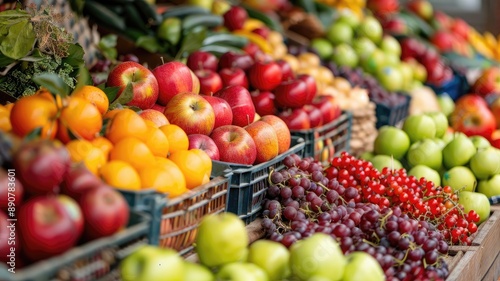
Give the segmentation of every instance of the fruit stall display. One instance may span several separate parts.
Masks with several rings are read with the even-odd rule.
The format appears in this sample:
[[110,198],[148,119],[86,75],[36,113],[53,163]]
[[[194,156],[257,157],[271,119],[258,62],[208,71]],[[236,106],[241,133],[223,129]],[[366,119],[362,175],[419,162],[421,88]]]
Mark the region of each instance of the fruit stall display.
[[[14,241],[2,247],[7,267],[0,269],[1,280],[217,280],[460,280],[497,278],[500,224],[498,207],[494,206],[500,165],[496,75],[500,72],[492,64],[495,58],[482,50],[483,57],[474,60],[458,48],[454,55],[441,48],[424,24],[417,25],[419,34],[398,34],[388,31],[392,17],[416,20],[418,9],[408,6],[408,11],[390,6],[395,1],[367,1],[365,9],[364,1],[244,1],[238,6],[225,1],[151,4],[141,0],[120,3],[91,0],[74,10],[99,25],[101,58],[90,70],[82,65],[84,52],[63,29],[57,27],[51,9],[2,11],[4,36],[0,45],[9,43],[23,25],[29,31],[20,38],[31,43],[11,49],[1,48],[2,90],[10,102],[0,106],[2,181],[2,221],[7,223],[0,235]],[[463,68],[477,67],[479,59],[482,69],[469,85],[455,85],[456,95],[440,93],[453,80],[464,84]],[[414,111],[415,102],[425,100],[424,90],[433,94],[436,107],[423,105]],[[55,30],[56,41],[47,41],[46,30]],[[451,56],[464,56],[459,65],[451,64]],[[10,229],[8,217],[19,219]],[[47,69],[42,62],[57,61]],[[430,42],[438,48],[426,48]]]

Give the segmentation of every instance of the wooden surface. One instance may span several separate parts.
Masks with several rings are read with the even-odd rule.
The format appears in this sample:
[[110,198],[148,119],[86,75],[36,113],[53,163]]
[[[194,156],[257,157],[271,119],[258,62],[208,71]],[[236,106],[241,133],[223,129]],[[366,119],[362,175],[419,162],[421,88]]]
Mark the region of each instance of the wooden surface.
[[473,241],[474,246],[465,251],[463,256],[459,261],[452,269],[448,278],[447,281],[468,281],[473,280],[496,281],[500,276],[500,262],[498,256],[500,252],[500,211],[494,211],[488,220],[484,222]]

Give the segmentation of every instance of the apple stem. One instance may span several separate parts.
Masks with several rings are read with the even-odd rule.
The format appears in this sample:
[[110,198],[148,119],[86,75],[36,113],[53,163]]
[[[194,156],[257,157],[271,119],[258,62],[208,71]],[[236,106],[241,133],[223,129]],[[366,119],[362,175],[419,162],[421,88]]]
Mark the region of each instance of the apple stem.
[[163,56],[161,57],[160,58],[162,62],[162,64],[165,64]]

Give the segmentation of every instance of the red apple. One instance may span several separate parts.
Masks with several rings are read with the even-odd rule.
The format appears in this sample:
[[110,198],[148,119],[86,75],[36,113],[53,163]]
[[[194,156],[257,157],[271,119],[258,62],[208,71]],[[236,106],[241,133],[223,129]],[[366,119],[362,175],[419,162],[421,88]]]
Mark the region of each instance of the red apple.
[[271,115],[276,113],[275,100],[275,96],[272,92],[255,90],[251,92],[251,98],[256,110],[256,113],[260,115],[261,116],[267,115]]
[[281,67],[275,62],[256,61],[253,66],[249,70],[249,81],[251,86],[256,89],[263,90],[271,91],[272,90],[281,83],[282,77]]
[[214,128],[215,118],[214,110],[208,101],[198,94],[190,93],[181,93],[174,96],[167,104],[164,113],[171,124],[174,124],[180,127],[185,131],[187,135],[192,134],[202,134],[209,135]]
[[278,60],[275,62],[280,66],[282,74],[282,81],[285,81],[290,80],[295,78],[295,75],[289,63],[286,61],[282,59]]
[[163,111],[159,111],[154,109],[147,109],[140,111],[139,114],[144,120],[148,120],[152,122],[158,127],[160,127],[169,124],[169,122],[163,113]]
[[291,142],[291,136],[290,131],[286,123],[280,118],[275,115],[263,115],[259,120],[267,123],[271,125],[275,131],[278,137],[278,154],[281,154],[285,152],[290,148]]
[[257,34],[263,38],[266,40],[270,33],[270,29],[268,27],[264,26],[260,27],[258,27],[252,30],[251,32]]
[[192,149],[195,148],[200,149],[206,152],[209,157],[213,160],[220,160],[220,155],[219,150],[217,146],[213,140],[209,136],[201,134],[190,134],[192,135],[188,135],[189,145],[188,149]]
[[219,97],[213,96],[201,96],[204,98],[209,102],[213,109],[215,116],[215,118],[214,129],[221,126],[226,125],[232,124],[233,118],[233,113],[231,107],[226,100],[223,99]]
[[161,105],[165,105],[176,95],[180,93],[191,93],[198,94],[200,90],[200,84],[199,80],[196,76],[185,64],[175,61],[171,61],[156,67],[152,71],[158,82],[159,90],[159,94],[157,102]]
[[500,128],[500,94],[492,94],[487,96],[487,100],[489,100],[489,107],[491,111],[495,118],[497,126],[497,129]]
[[441,11],[435,11],[433,17],[434,17],[434,21],[433,24],[435,27],[435,29],[448,29],[451,27],[452,23],[452,18],[445,13]]
[[198,50],[189,54],[188,58],[187,59],[186,64],[192,71],[201,70],[208,70],[217,71],[218,65],[218,61],[217,57],[213,54],[209,52]]
[[57,198],[63,205],[68,213],[74,224],[79,237],[83,234],[84,226],[84,221],[83,214],[78,203],[72,198],[66,195],[58,195]]
[[479,77],[474,83],[471,90],[475,93],[483,97],[493,93],[497,93],[500,94],[500,68],[494,67],[489,67],[483,71]]
[[256,157],[254,164],[258,164],[266,162],[276,157],[279,154],[278,136],[276,132],[272,126],[266,122],[262,121],[257,121],[248,125],[244,128],[250,135],[253,139],[255,143],[256,147],[258,147]]
[[302,107],[302,108],[308,115],[310,123],[311,128],[315,128],[320,126],[323,125],[323,114],[319,108],[311,104],[307,104]]
[[281,82],[274,90],[275,99],[277,107],[282,108],[298,108],[302,106],[307,103],[308,94],[307,87],[306,83],[299,79],[290,80]]
[[468,23],[462,19],[458,18],[455,18],[452,22],[450,28],[451,32],[455,34],[457,36],[465,40],[468,40],[470,32],[470,27]]
[[368,9],[370,9],[376,16],[384,18],[385,17],[389,15],[398,11],[399,9],[399,1],[397,0],[368,0],[366,4]]
[[300,74],[302,75],[297,76],[298,79],[303,81],[306,83],[307,89],[307,94],[306,103],[311,103],[317,93],[317,85],[316,80],[313,76],[305,74]]
[[225,53],[220,56],[218,65],[218,69],[220,70],[224,68],[240,68],[246,71],[253,65],[254,61],[250,55],[248,54],[241,54],[233,52],[230,51]]
[[26,192],[30,194],[45,194],[57,192],[61,183],[71,164],[69,152],[59,141],[51,140],[34,140],[36,141],[27,142],[22,145],[13,156],[13,164],[16,171],[16,175],[23,185]]
[[210,136],[214,141],[218,148],[220,153],[220,161],[247,165],[251,165],[255,162],[257,155],[257,150],[255,142],[249,133],[242,127],[234,125],[226,125],[215,129]]
[[418,58],[423,55],[426,51],[427,47],[425,46],[423,42],[419,41],[419,39],[411,37],[407,37],[409,38],[402,39],[400,42],[401,48],[401,60],[405,60],[409,58]]
[[101,185],[88,191],[80,197],[79,202],[84,218],[85,223],[84,232],[84,237],[87,241],[102,237],[111,235],[123,229],[128,224],[129,216],[129,206],[123,195],[111,187],[105,185]]
[[9,201],[11,202],[10,205],[14,208],[21,205],[23,198],[24,193],[24,189],[22,183],[17,179],[14,168],[7,171],[0,169],[0,210],[7,212],[9,205]]
[[390,18],[384,19],[381,23],[382,26],[385,33],[393,35],[405,35],[409,33],[409,28],[405,20],[398,16],[391,16]]
[[16,235],[16,223],[11,224],[8,220],[9,218],[7,214],[1,210],[0,211],[0,261],[7,264],[9,268],[18,268],[18,259],[20,255],[20,250],[19,235]]
[[195,70],[194,72],[198,79],[199,79],[200,85],[200,94],[207,95],[211,95],[222,88],[223,87],[223,83],[221,78],[219,74],[212,70],[208,70],[203,69],[199,70]]
[[254,120],[255,116],[255,108],[250,94],[248,90],[241,86],[228,86],[215,93],[214,95],[223,99],[227,101],[231,108],[233,115],[233,120],[232,124],[238,126],[243,127],[249,124]]
[[157,101],[159,93],[159,84],[156,77],[149,69],[138,63],[132,61],[120,62],[116,67],[114,67],[110,72],[106,83],[108,87],[120,87],[117,97],[121,94],[128,84],[131,83],[133,92],[133,99],[126,105],[139,107],[141,109],[151,108]]
[[496,121],[485,100],[478,95],[468,94],[462,96],[456,101],[454,110],[450,117],[450,124],[454,131],[462,132],[468,136],[478,135],[490,139],[497,126]]
[[333,96],[323,95],[325,96],[319,96],[314,99],[312,105],[316,107],[321,111],[322,115],[322,123],[323,125],[327,124],[331,122],[337,118],[342,114],[340,107]]
[[433,18],[434,14],[433,8],[431,3],[429,1],[425,0],[412,0],[407,4],[407,8],[411,11],[416,14],[420,17],[425,20],[430,20]]
[[244,51],[254,59],[257,53],[261,53],[262,52],[259,46],[256,44],[252,42],[248,42],[243,49]]
[[288,110],[279,113],[278,116],[280,118],[286,123],[289,130],[298,130],[309,129],[311,128],[308,114],[301,108],[297,108]]
[[248,17],[247,11],[242,7],[240,6],[231,6],[231,8],[223,14],[224,24],[225,27],[230,31],[242,29],[243,26]]
[[61,193],[69,196],[78,200],[80,196],[90,189],[98,186],[103,183],[100,178],[96,177],[93,173],[88,170],[85,165],[81,164],[79,165],[73,165],[65,176],[63,181],[61,185]]
[[18,229],[20,236],[22,250],[26,258],[31,261],[37,261],[58,255],[66,251],[75,246],[80,237],[77,226],[75,222],[62,201],[58,200],[57,196],[48,195],[50,196],[37,196],[30,199],[20,206],[18,216]]
[[151,109],[156,110],[162,113],[164,112],[165,108],[165,106],[155,103],[152,107]]
[[431,36],[430,40],[433,45],[437,47],[440,52],[449,52],[453,50],[455,45],[455,39],[453,35],[449,32],[445,30],[438,30]]
[[248,81],[246,74],[241,68],[237,68],[233,67],[234,68],[224,68],[219,71],[219,74],[221,78],[223,86],[225,87],[234,85],[241,86],[247,88],[249,84]]

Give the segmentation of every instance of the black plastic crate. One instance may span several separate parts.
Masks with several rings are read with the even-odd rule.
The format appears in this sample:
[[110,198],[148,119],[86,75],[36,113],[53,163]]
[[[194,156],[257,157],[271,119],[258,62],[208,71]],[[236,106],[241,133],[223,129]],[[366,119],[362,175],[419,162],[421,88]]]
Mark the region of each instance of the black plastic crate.
[[404,96],[406,100],[405,102],[399,105],[393,106],[388,106],[384,104],[374,102],[376,105],[376,120],[377,118],[376,125],[377,129],[383,126],[388,125],[393,126],[397,126],[408,116],[411,98],[411,96],[406,94],[398,93],[393,93],[395,94]]
[[271,160],[257,165],[242,165],[216,161],[213,162],[226,163],[232,170],[232,174],[229,189],[229,194],[226,211],[231,212],[236,214],[248,224],[254,220],[262,212],[262,203],[265,198],[267,189],[269,185],[268,180],[269,175],[272,170],[280,170],[284,168],[283,160],[289,155],[296,154],[304,158],[304,147],[305,143],[302,138],[292,136],[291,147],[290,149]]
[[331,122],[320,127],[306,130],[291,130],[292,137],[293,136],[305,139],[304,157],[312,157],[316,160],[326,163],[333,157],[339,155],[342,151],[349,152],[350,148],[350,144],[352,124],[352,113],[348,111],[345,111],[337,118]]
[[148,238],[151,221],[149,215],[139,212],[131,211],[128,227],[125,229],[110,236],[97,239],[73,248],[62,254],[30,265],[21,269],[17,269],[13,275],[4,268],[0,267],[0,280],[5,281],[81,281],[101,280],[102,281],[121,280],[118,266],[121,261],[132,253],[141,246],[148,244]]

